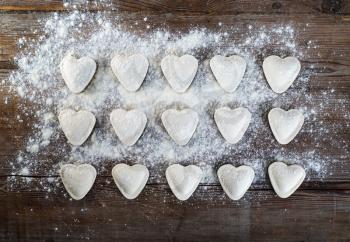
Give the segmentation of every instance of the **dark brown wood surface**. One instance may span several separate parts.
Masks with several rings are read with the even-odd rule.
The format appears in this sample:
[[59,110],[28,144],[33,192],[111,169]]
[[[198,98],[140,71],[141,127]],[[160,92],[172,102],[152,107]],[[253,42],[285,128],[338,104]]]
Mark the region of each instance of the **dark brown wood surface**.
[[[91,192],[82,201],[73,201],[61,194],[66,194],[56,174],[46,174],[44,169],[39,169],[30,177],[12,174],[8,162],[16,157],[16,152],[23,149],[23,140],[31,131],[30,126],[35,120],[31,117],[25,117],[23,123],[17,122],[18,104],[23,102],[14,92],[9,104],[0,103],[0,189],[0,241],[77,241],[89,239],[93,241],[157,241],[162,240],[187,241],[350,241],[350,159],[343,147],[327,149],[327,139],[321,144],[320,151],[341,162],[332,165],[327,176],[320,180],[316,174],[309,178],[293,196],[287,199],[280,199],[274,193],[268,180],[263,180],[258,184],[254,184],[245,199],[235,202],[229,200],[224,194],[219,184],[202,184],[188,201],[182,202],[175,199],[165,181],[156,184],[152,176],[145,189],[135,201],[129,201],[123,198],[114,185],[111,178],[106,171],[101,171]],[[343,115],[336,113],[338,99],[345,99],[349,105],[348,109],[341,112],[350,112],[350,0],[332,0],[274,1],[270,0],[240,1],[130,1],[113,1],[113,5],[79,4],[79,8],[86,11],[113,10],[112,14],[123,14],[132,19],[142,19],[145,13],[156,26],[166,24],[172,28],[177,29],[186,28],[188,23],[202,25],[212,29],[216,28],[219,21],[228,25],[239,21],[243,24],[252,22],[263,25],[292,21],[297,26],[310,25],[307,30],[299,29],[299,40],[301,44],[306,40],[311,39],[317,41],[317,52],[311,53],[308,58],[302,60],[303,66],[313,72],[309,90],[316,96],[331,87],[335,90],[324,110],[328,111],[319,117],[330,128],[332,137],[350,141],[350,121]],[[67,11],[60,0],[47,1],[27,0],[23,1],[1,0],[0,8],[0,80],[6,79],[11,71],[16,68],[13,58],[18,51],[16,43],[17,39],[23,35],[35,38],[39,34],[30,32],[35,27],[39,27],[37,20],[46,16],[52,11]],[[58,182],[58,189],[50,193],[40,185],[43,181],[51,178]],[[7,95],[10,87],[1,83],[0,97]],[[307,141],[308,133],[302,131],[300,139]],[[26,187],[25,179],[32,179],[31,186]],[[302,143],[292,149],[303,149]]]

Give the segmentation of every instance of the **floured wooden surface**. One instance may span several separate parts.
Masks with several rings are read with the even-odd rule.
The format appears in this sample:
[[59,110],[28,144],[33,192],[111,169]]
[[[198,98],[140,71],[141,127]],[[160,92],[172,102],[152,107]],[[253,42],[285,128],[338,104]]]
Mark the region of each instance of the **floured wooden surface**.
[[[33,225],[41,223],[29,212],[36,211],[52,222],[40,230],[32,228],[26,235],[34,237],[34,231],[42,236],[85,238],[100,238],[108,233],[109,226],[122,230],[117,224],[123,219],[128,228],[125,236],[130,235],[135,228],[146,227],[146,221],[168,231],[180,221],[184,221],[182,228],[178,234],[169,232],[169,238],[212,238],[209,234],[217,234],[215,228],[221,224],[225,238],[238,239],[261,237],[261,225],[271,220],[271,213],[278,220],[275,224],[281,224],[278,234],[272,225],[266,225],[264,230],[274,238],[285,238],[287,234],[296,240],[303,240],[305,234],[319,240],[333,238],[348,238],[342,221],[346,221],[348,210],[349,171],[346,167],[349,160],[346,148],[349,142],[349,119],[347,107],[349,107],[348,57],[350,53],[348,42],[349,25],[346,16],[318,15],[255,15],[243,14],[235,16],[185,16],[176,14],[170,18],[161,18],[154,14],[127,16],[122,20],[122,27],[131,26],[144,36],[149,24],[151,32],[154,27],[162,26],[165,21],[171,31],[181,30],[185,33],[190,27],[188,22],[207,27],[209,31],[220,32],[227,26],[234,26],[238,28],[229,41],[238,41],[247,38],[241,38],[241,31],[248,30],[252,26],[251,34],[257,37],[263,24],[267,30],[277,22],[281,25],[290,26],[297,33],[294,39],[300,52],[308,55],[300,58],[302,66],[301,78],[310,77],[308,85],[304,86],[296,80],[290,90],[294,89],[295,93],[306,93],[312,95],[314,103],[309,103],[306,96],[285,96],[269,99],[266,108],[258,108],[263,112],[257,116],[266,130],[252,140],[253,147],[267,152],[262,154],[266,163],[242,158],[249,157],[249,152],[242,152],[239,157],[228,154],[204,165],[200,168],[210,168],[206,176],[214,179],[206,181],[214,186],[201,185],[185,204],[176,201],[165,181],[165,170],[169,163],[160,163],[150,168],[150,183],[134,202],[127,202],[118,191],[110,176],[110,172],[117,159],[91,159],[98,170],[98,177],[95,185],[86,197],[85,203],[74,204],[66,197],[66,201],[57,202],[57,198],[65,194],[62,184],[57,177],[57,164],[67,161],[66,156],[70,149],[61,133],[58,140],[52,143],[50,148],[15,162],[19,151],[28,150],[27,138],[37,131],[34,125],[43,119],[32,114],[26,115],[22,111],[39,109],[32,101],[19,98],[15,90],[9,95],[7,91],[10,85],[5,82],[2,87],[0,109],[3,114],[1,137],[5,141],[1,153],[3,183],[6,188],[2,201],[15,221],[32,221]],[[262,164],[264,168],[276,158],[282,159],[287,156],[303,163],[308,168],[306,180],[298,191],[285,201],[279,200],[272,190],[267,177],[267,170],[261,167],[256,167],[255,171],[260,171],[262,176],[253,182],[252,187],[240,202],[232,202],[225,195],[213,174],[220,165],[231,162],[235,165],[246,164]],[[1,34],[0,45],[4,50],[1,55],[1,79],[6,79],[10,69],[16,68],[11,58],[18,52],[15,41],[24,34],[37,39],[45,22],[37,23],[36,19],[47,18],[48,14],[28,14],[8,13],[0,20],[5,30]],[[268,155],[268,150],[281,147],[270,143],[274,139],[267,123],[267,114],[273,104],[284,103],[282,108],[313,107],[314,114],[308,117],[301,131],[296,138],[298,142],[288,145],[278,152]],[[225,216],[215,216],[215,225],[203,222],[207,216],[213,217],[214,213],[223,215],[227,214],[250,221],[250,232],[246,230],[240,236],[232,233],[233,221],[228,224]],[[281,55],[283,43],[269,42],[262,51],[252,50],[257,69],[261,67],[264,57],[272,54]],[[213,47],[209,46],[195,56],[203,62],[202,72],[210,70],[204,63],[215,54],[223,54],[223,52],[214,53]],[[145,206],[158,205],[156,210],[148,210],[148,220],[143,216],[136,216],[136,221],[129,220],[125,208],[133,208],[135,213],[143,211]],[[189,226],[186,221],[201,223],[203,229],[191,237],[188,232]],[[93,226],[93,218],[101,216],[107,218],[104,230]],[[187,214],[183,217],[178,217],[170,222],[171,212],[165,212],[170,208],[176,209],[176,214]],[[97,128],[108,127],[108,114],[97,112],[100,117],[107,117]],[[108,68],[110,59],[109,55],[97,64],[104,69]],[[325,163],[310,163],[305,161],[305,154]],[[282,11],[287,7],[283,5],[279,10],[274,10],[268,2],[265,12]],[[316,221],[318,226],[317,232],[304,230]],[[300,233],[291,234],[283,226],[294,226]],[[253,221],[245,216],[249,214],[259,214],[259,221]],[[310,13],[324,10],[325,6],[321,4],[311,9]],[[145,233],[133,233],[135,238],[145,238]],[[244,137],[250,138],[249,129],[240,142],[247,142]],[[212,213],[205,213],[204,208],[211,207]],[[102,212],[98,205],[102,203],[106,206]],[[157,230],[152,226],[154,233],[148,234],[154,238]],[[132,163],[132,157],[128,156],[125,161]],[[107,133],[115,135],[111,127]],[[29,231],[21,226],[18,231]],[[302,12],[307,12],[309,8],[304,6]],[[54,213],[63,214],[54,219]],[[62,148],[62,152],[55,150],[57,146]],[[190,159],[198,165],[200,160]],[[340,9],[346,12],[347,4]],[[151,85],[147,80],[141,85]],[[25,162],[36,159],[36,163]],[[308,191],[308,187],[319,190]],[[88,223],[91,230],[85,230]],[[116,213],[120,215],[119,219],[115,218]],[[333,31],[343,34],[334,35]],[[265,80],[263,85],[269,88]],[[289,9],[291,14],[296,9]],[[120,15],[115,13],[109,17]],[[160,64],[154,62],[153,67]],[[60,88],[64,88],[63,80]],[[37,28],[38,32],[30,31]],[[87,32],[92,30],[86,27]],[[12,228],[11,233],[16,234]]]
[[[41,41],[20,38],[19,43],[22,47],[16,59],[19,69],[10,76],[10,81],[6,82],[22,100],[26,100],[33,105],[20,105],[22,111],[18,119],[28,116],[36,117],[32,131],[27,133],[14,159],[7,162],[12,173],[22,175],[48,174],[55,176],[60,163],[83,162],[92,164],[104,174],[108,174],[115,163],[131,160],[146,165],[150,170],[150,182],[165,183],[164,168],[176,162],[199,165],[205,173],[203,182],[217,184],[216,167],[224,163],[252,165],[256,173],[255,183],[269,184],[265,170],[273,160],[284,160],[302,165],[307,170],[307,180],[323,180],[329,178],[348,155],[348,151],[343,148],[341,157],[329,156],[322,151],[325,144],[332,149],[342,149],[347,137],[340,137],[329,143],[325,133],[331,133],[343,124],[332,122],[327,126],[322,123],[329,113],[328,105],[337,107],[338,113],[343,119],[347,118],[346,108],[348,101],[344,96],[333,100],[335,90],[331,84],[327,84],[324,91],[314,91],[313,82],[316,78],[318,61],[313,64],[308,63],[323,50],[316,40],[309,39],[305,34],[310,27],[310,22],[299,24],[286,20],[279,23],[252,24],[250,20],[234,25],[217,20],[215,24],[193,27],[188,24],[178,28],[176,22],[169,22],[167,26],[160,25],[155,16],[131,17],[106,13],[84,13],[74,12],[40,18],[40,26],[33,28],[46,33]],[[83,93],[77,95],[70,92],[65,85],[56,64],[72,49],[80,56],[89,56],[97,62],[98,66],[95,76]],[[57,124],[56,116],[63,108],[86,109],[97,117],[97,124],[90,139],[80,147],[70,147]],[[283,94],[275,94],[269,86],[262,71],[262,61],[271,54],[282,56],[295,56],[302,61],[303,68],[291,87]],[[116,53],[126,54],[141,53],[149,58],[150,66],[144,82],[137,92],[128,92],[116,79],[110,67],[111,60]],[[189,88],[183,94],[173,91],[161,69],[161,60],[169,53],[194,55],[199,61],[198,71]],[[121,143],[116,136],[108,117],[114,108],[138,109],[146,114],[148,121],[146,128],[135,146],[129,147]],[[274,138],[267,121],[267,113],[275,107],[300,109],[305,115],[305,124],[297,137],[287,146],[281,146]],[[252,114],[252,120],[242,140],[235,145],[228,144],[220,134],[214,121],[214,110],[224,106],[235,108],[240,106],[247,108]],[[227,55],[240,54],[248,64],[245,73],[236,91],[231,94],[224,91],[218,84],[209,66],[210,58],[217,54]],[[160,120],[161,114],[168,108],[190,108],[199,114],[198,126],[186,146],[179,146],[170,138]],[[51,157],[43,166],[40,161],[48,151]],[[47,189],[54,189],[50,183]]]

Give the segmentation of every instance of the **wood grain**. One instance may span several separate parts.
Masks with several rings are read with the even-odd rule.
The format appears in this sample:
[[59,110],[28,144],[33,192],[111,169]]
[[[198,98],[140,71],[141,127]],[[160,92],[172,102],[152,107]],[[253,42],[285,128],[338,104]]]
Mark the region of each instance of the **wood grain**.
[[345,14],[350,14],[350,3],[346,0],[303,0],[299,1],[289,0],[282,1],[268,0],[237,1],[233,0],[225,1],[222,0],[218,1],[209,0],[205,1],[199,0],[143,0],[139,1],[127,0],[113,0],[108,4],[101,4],[96,1],[90,1],[72,0],[68,1],[58,0],[48,0],[44,1],[36,0],[24,0],[20,1],[10,0],[3,0],[0,4],[0,10],[9,11],[53,11],[51,10],[62,11],[67,10],[64,6],[64,2],[71,3],[66,7],[71,9],[74,4],[77,9],[81,9],[95,11],[97,10],[138,12],[147,13],[167,13],[193,15],[227,15],[244,13],[255,14]]
[[[95,241],[113,241],[167,241],[280,241],[325,241],[346,240],[350,239],[350,235],[347,230],[350,219],[350,191],[331,191],[323,192],[315,190],[296,192],[291,198],[284,200],[275,196],[272,191],[258,190],[247,193],[244,199],[237,202],[229,200],[218,186],[200,186],[187,202],[179,202],[172,194],[167,185],[148,185],[137,200],[129,201],[123,198],[110,179],[99,178],[86,198],[80,201],[71,201],[61,185],[54,191],[39,190],[29,191],[25,189],[7,193],[0,193],[0,210],[2,219],[0,221],[0,240],[7,240],[11,238],[18,241],[25,240],[39,241],[44,239],[57,241],[66,240],[78,241],[88,239]],[[42,178],[34,178],[39,185]]]
[[[276,197],[267,178],[255,183],[241,201],[233,202],[227,198],[217,183],[201,185],[188,202],[179,202],[172,194],[163,176],[159,181],[157,172],[163,174],[166,166],[151,170],[150,182],[135,202],[124,199],[114,185],[109,173],[114,161],[106,162],[106,170],[100,170],[96,183],[86,198],[80,201],[70,200],[54,170],[49,175],[45,172],[60,161],[60,156],[49,154],[39,159],[42,165],[30,177],[11,174],[11,163],[19,150],[24,150],[23,140],[33,131],[29,126],[36,121],[34,117],[23,116],[23,122],[18,122],[17,115],[21,113],[20,106],[31,107],[31,103],[22,101],[13,90],[8,96],[11,85],[6,82],[1,84],[0,99],[9,96],[8,104],[0,103],[0,210],[0,241],[79,241],[89,239],[93,241],[255,241],[345,241],[350,240],[348,229],[350,221],[350,158],[344,147],[333,147],[326,137],[315,150],[336,160],[330,167],[327,176],[322,179],[316,174],[311,174],[309,178],[293,196],[284,200]],[[350,113],[350,1],[332,0],[274,1],[270,0],[250,1],[155,1],[129,1],[115,1],[108,7],[98,4],[78,4],[78,9],[91,10],[116,10],[110,16],[123,15],[123,21],[141,21],[145,15],[154,26],[166,26],[171,30],[185,31],[193,26],[204,26],[215,31],[220,21],[225,26],[237,24],[243,27],[252,24],[256,26],[271,26],[277,23],[291,23],[296,28],[298,45],[306,48],[309,40],[317,44],[317,49],[308,51],[308,56],[301,58],[303,68],[311,73],[310,91],[315,97],[314,107],[317,112],[320,105],[324,105],[317,121],[301,132],[299,142],[285,147],[292,153],[309,149],[311,145],[309,130],[319,128],[321,123],[329,128],[332,139],[341,139],[350,142],[350,121],[346,113]],[[11,71],[17,68],[13,58],[18,52],[17,39],[22,36],[37,38],[42,33],[32,31],[42,26],[37,20],[48,17],[52,11],[66,11],[61,0],[47,1],[28,0],[22,1],[2,0],[0,6],[0,80],[5,80]],[[337,113],[339,101],[344,99],[349,108]],[[324,102],[322,92],[335,89],[328,101]],[[265,54],[271,54],[276,46],[271,45]],[[66,143],[62,137],[60,144]],[[264,60],[261,54],[258,61]]]

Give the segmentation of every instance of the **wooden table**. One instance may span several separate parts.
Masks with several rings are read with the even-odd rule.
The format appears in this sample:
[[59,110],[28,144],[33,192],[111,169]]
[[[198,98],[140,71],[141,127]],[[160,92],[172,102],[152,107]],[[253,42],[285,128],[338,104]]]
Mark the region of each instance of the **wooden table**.
[[[338,164],[333,164],[330,174],[321,180],[316,178],[306,181],[292,197],[284,200],[276,196],[267,180],[259,184],[254,184],[248,192],[250,198],[234,202],[225,197],[219,184],[201,184],[191,199],[186,202],[180,202],[175,199],[166,183],[149,183],[138,199],[131,201],[124,199],[115,188],[110,176],[104,175],[98,176],[95,186],[85,199],[78,201],[72,201],[61,196],[64,191],[62,186],[55,193],[49,193],[35,185],[48,178],[46,174],[39,174],[29,177],[10,173],[9,162],[15,160],[17,150],[23,149],[23,139],[31,131],[27,124],[33,123],[32,117],[25,117],[23,124],[16,121],[19,103],[24,103],[14,92],[9,104],[0,103],[0,185],[0,241],[76,241],[89,239],[99,241],[149,241],[165,240],[182,241],[254,241],[258,240],[273,241],[350,241],[350,159],[347,146],[328,150],[325,143],[324,151],[327,155],[343,160]],[[187,23],[201,24],[213,28],[220,21],[227,24],[237,21],[252,21],[256,24],[291,21],[297,25],[311,24],[303,39],[313,38],[317,40],[319,54],[302,61],[305,66],[315,65],[310,91],[317,93],[333,88],[334,92],[333,99],[341,98],[350,100],[350,0],[310,0],[296,1],[292,0],[280,1],[268,0],[238,1],[159,1],[155,0],[141,1],[122,0],[113,2],[117,9],[113,14],[131,14],[136,19],[146,15],[175,27],[179,28]],[[36,20],[48,15],[51,11],[66,11],[61,0],[25,0],[21,1],[1,0],[0,8],[0,80],[6,79],[10,72],[16,68],[13,58],[17,51],[16,40],[23,35],[35,38],[36,34],[29,31],[34,26],[38,25]],[[350,142],[350,131],[349,118],[336,112],[336,102],[330,104],[329,113],[324,115],[329,125],[336,123],[341,124],[332,129],[332,135],[342,138]],[[8,179],[22,180],[32,178],[32,187],[8,186]],[[83,6],[91,11],[102,10],[112,10],[99,5],[90,4]],[[6,83],[1,85],[0,98],[7,94],[10,87]],[[350,106],[341,112],[350,112]],[[205,196],[208,192],[212,193],[211,197]]]

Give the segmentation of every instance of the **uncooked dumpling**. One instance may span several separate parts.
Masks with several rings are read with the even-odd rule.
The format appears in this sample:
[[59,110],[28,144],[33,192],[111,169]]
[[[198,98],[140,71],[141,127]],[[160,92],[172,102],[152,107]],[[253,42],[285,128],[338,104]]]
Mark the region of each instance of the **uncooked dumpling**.
[[136,164],[132,166],[122,163],[116,165],[112,170],[112,175],[115,182],[118,188],[123,195],[128,199],[135,199],[141,192],[145,186],[149,177],[149,173],[148,169],[144,165]]
[[251,167],[243,165],[238,167],[234,167],[234,166],[230,164],[222,165],[218,170],[217,174],[221,185],[226,194],[233,200],[238,200],[243,197],[246,192],[249,188],[254,179],[255,174],[253,169]]
[[248,109],[241,107],[234,109],[233,110],[227,107],[223,107],[216,110],[214,116],[215,121],[220,132],[227,142],[232,144],[236,144],[240,140],[241,140],[244,134],[248,128],[251,118],[251,114]]
[[277,56],[272,55],[266,58],[263,63],[263,70],[268,83],[273,91],[277,93],[282,93],[286,91],[292,84],[298,75],[301,68],[301,65],[298,59],[294,57],[287,57],[283,59]]
[[268,118],[271,129],[277,141],[281,144],[287,144],[294,139],[301,129],[304,122],[304,117],[301,111],[293,109],[286,111],[282,109],[278,108],[274,108],[268,113]]
[[85,197],[85,196],[90,190],[94,183],[97,174],[96,169],[92,166],[88,164],[75,165],[73,164],[66,164],[62,165],[59,173],[62,181],[67,191],[72,198],[76,200],[79,200]]
[[110,116],[110,120],[113,127],[120,141],[126,145],[131,146],[135,144],[138,140],[142,134],[145,128],[147,122],[147,118],[145,114],[141,111],[135,109],[127,111],[122,109],[116,109],[111,112]]
[[60,125],[66,137],[71,144],[78,146],[83,144],[87,139],[90,135],[94,127],[96,122],[96,118],[91,112],[83,110],[77,111],[77,112],[71,109],[65,109],[60,112],[58,117]]
[[165,77],[172,88],[177,92],[182,93],[186,91],[191,84],[196,74],[198,67],[198,60],[194,57],[190,55],[184,55],[180,57],[173,55],[168,55],[162,59],[161,64],[161,68]]
[[282,162],[274,162],[269,166],[268,171],[271,183],[274,189],[278,196],[282,198],[286,198],[293,194],[298,188],[302,183],[305,178],[305,171],[301,166],[297,165],[289,165],[289,166]]
[[141,54],[135,54],[130,56],[120,55],[115,55],[111,62],[111,67],[114,74],[115,74],[119,81],[126,90],[134,92],[138,90],[142,84],[146,76],[149,65],[147,58]]
[[241,57],[237,55],[233,55],[228,57],[217,55],[210,60],[210,66],[213,73],[220,86],[227,92],[234,92],[243,78],[246,68],[246,61]]
[[178,199],[183,201],[188,199],[193,193],[196,189],[200,182],[202,178],[203,173],[201,169],[197,166],[193,165],[185,166],[179,164],[175,164],[168,167],[166,171],[166,178],[171,189],[174,194]]
[[161,117],[162,122],[166,130],[170,136],[177,144],[182,145],[186,145],[189,141],[193,135],[195,131],[199,121],[198,114],[194,111],[190,109],[176,110],[178,109],[169,109],[164,111]]
[[71,92],[75,93],[79,93],[83,91],[87,87],[94,75],[97,67],[96,62],[92,58],[88,57],[83,57],[78,59],[74,56],[72,52],[70,52],[63,58],[60,64],[60,68],[62,76],[67,86]]

